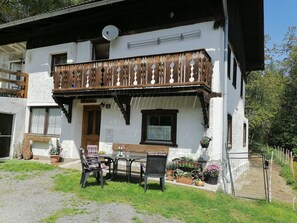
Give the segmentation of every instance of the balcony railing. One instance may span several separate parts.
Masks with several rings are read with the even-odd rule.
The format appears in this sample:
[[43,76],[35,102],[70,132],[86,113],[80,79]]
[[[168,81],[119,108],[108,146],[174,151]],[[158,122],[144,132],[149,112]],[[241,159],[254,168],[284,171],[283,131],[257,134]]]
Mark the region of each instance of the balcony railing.
[[5,97],[10,97],[27,98],[28,84],[28,74],[22,72],[3,69],[0,68],[0,96]]
[[195,51],[172,54],[148,56],[120,59],[75,64],[59,65],[55,67],[54,78],[54,93],[81,90],[115,90],[119,89],[152,88],[192,86],[204,85],[211,90],[211,83],[213,66],[210,58],[204,49]]

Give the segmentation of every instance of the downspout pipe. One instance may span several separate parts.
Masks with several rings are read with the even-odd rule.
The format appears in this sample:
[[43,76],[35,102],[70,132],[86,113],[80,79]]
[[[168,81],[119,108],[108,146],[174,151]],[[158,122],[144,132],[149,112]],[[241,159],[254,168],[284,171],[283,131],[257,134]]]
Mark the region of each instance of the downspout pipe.
[[225,21],[224,28],[224,59],[223,57],[224,62],[223,83],[222,93],[223,103],[223,124],[222,151],[222,156],[221,160],[223,165],[222,174],[222,180],[224,192],[227,193],[231,191],[228,188],[227,183],[230,182],[228,175],[228,170],[227,149],[227,84],[228,60],[228,38],[229,22],[228,15],[227,0],[222,0],[223,5],[223,9]]

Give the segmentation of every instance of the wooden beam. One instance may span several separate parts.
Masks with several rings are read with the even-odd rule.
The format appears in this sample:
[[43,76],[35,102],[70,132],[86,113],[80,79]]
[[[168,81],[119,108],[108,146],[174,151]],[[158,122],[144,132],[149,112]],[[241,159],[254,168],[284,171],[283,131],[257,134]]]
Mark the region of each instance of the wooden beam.
[[116,95],[115,94],[114,99],[116,103],[120,109],[124,117],[126,124],[126,125],[130,125],[130,106],[131,96],[127,95]]
[[[53,97],[55,101],[62,110],[64,114],[67,119],[68,123],[71,123],[72,115],[72,110],[73,98],[69,98],[69,99]],[[65,105],[68,105],[68,109],[66,109]]]
[[198,97],[199,97],[202,109],[204,122],[203,125],[206,128],[210,127],[209,126],[209,109],[210,95],[204,91],[200,90],[198,90],[197,93]]

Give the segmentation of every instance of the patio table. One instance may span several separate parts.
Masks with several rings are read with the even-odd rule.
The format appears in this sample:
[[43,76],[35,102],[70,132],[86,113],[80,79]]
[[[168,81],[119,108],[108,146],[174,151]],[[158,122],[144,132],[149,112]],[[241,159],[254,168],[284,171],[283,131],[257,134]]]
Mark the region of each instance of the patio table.
[[123,160],[126,161],[126,173],[127,181],[130,182],[131,178],[131,171],[132,163],[137,160],[143,160],[145,163],[146,155],[124,155],[120,156],[117,154],[103,154],[99,156],[105,159],[108,159],[113,164],[113,168],[112,170],[113,172],[111,177],[109,178],[112,179],[117,174],[118,168],[118,162],[119,160]]

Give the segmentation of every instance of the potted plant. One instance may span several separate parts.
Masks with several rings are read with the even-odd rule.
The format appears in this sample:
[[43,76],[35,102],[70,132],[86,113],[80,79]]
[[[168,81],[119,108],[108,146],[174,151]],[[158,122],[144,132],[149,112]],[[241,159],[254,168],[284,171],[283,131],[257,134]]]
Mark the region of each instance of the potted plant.
[[174,180],[174,172],[176,169],[177,168],[176,163],[172,162],[168,162],[166,165],[166,174],[167,180],[172,181]]
[[177,182],[185,184],[191,184],[193,183],[193,179],[192,174],[191,172],[186,172],[179,169],[177,169],[176,172],[177,179],[176,180]]
[[201,138],[203,139],[200,140],[200,144],[202,148],[208,148],[209,144],[212,139],[213,138],[207,137],[209,136],[205,136]]
[[218,178],[220,171],[220,167],[216,164],[210,164],[212,165],[208,165],[204,170],[205,182],[209,184],[217,184],[218,180]]
[[60,143],[59,139],[56,139],[55,145],[52,141],[51,139],[49,142],[49,154],[51,159],[51,163],[56,163],[60,162],[61,158],[62,147]]
[[199,178],[197,179],[196,179],[193,181],[196,186],[204,186],[204,181]]

